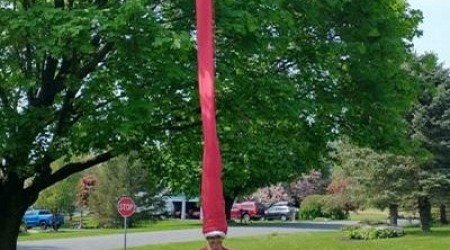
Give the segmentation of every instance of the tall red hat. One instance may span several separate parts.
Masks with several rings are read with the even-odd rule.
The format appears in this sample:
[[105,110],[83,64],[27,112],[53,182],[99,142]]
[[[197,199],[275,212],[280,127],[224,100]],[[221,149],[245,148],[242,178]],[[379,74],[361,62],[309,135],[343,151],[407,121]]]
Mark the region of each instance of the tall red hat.
[[197,31],[198,61],[198,71],[200,100],[202,123],[204,147],[202,167],[201,202],[203,217],[203,232],[205,236],[218,235],[224,237],[227,232],[227,224],[225,212],[225,204],[223,196],[222,173],[222,166],[216,127],[216,115],[214,87],[215,70],[214,69],[214,51],[213,20],[213,0],[196,0]]

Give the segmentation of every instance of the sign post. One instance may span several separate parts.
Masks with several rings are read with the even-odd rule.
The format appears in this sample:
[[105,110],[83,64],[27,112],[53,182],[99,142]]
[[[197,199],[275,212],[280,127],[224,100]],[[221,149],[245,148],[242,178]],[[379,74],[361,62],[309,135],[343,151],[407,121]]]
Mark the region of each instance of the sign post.
[[136,206],[132,198],[128,196],[124,196],[120,197],[117,203],[117,210],[120,215],[124,218],[124,249],[126,250],[127,243],[126,242],[127,236],[126,238],[127,230],[127,218],[132,216],[135,212],[136,208]]

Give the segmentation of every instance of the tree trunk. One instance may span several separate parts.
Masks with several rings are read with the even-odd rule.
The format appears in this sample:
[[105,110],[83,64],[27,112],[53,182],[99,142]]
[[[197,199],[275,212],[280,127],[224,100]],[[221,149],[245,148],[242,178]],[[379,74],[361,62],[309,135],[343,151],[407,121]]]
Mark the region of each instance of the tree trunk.
[[0,230],[0,250],[17,250],[17,241],[21,223],[22,223],[22,218],[29,204],[23,189],[23,183],[13,176],[9,176],[0,181],[0,223],[1,221]]
[[389,207],[389,223],[392,225],[397,225],[398,215],[398,205],[396,204],[390,204]]
[[233,205],[235,198],[236,197],[231,197],[226,195],[224,196],[225,202],[225,209],[226,217],[227,221],[231,220],[231,209]]
[[448,224],[447,214],[446,209],[446,205],[444,204],[440,204],[440,220],[441,224],[445,224],[444,225]]
[[83,227],[83,208],[80,208],[80,216],[78,229],[82,229]]
[[0,250],[14,250],[18,249],[16,247],[19,230],[20,225],[20,221],[15,218],[1,215],[0,220],[2,221],[2,225],[0,228]]
[[428,196],[418,197],[418,204],[420,219],[421,224],[421,228],[423,232],[430,232],[431,222],[432,217],[431,216],[431,206]]

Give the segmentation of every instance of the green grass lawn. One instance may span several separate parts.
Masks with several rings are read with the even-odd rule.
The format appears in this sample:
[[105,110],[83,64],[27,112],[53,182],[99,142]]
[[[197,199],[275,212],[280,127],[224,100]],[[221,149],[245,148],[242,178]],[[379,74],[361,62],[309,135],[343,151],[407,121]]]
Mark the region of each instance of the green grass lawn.
[[[79,230],[62,228],[56,232],[51,230],[43,231],[39,229],[35,230],[31,230],[27,233],[20,234],[18,241],[37,240],[55,239],[64,238],[68,238],[90,236],[123,233],[124,229],[81,229]],[[186,221],[178,220],[163,220],[165,221],[151,222],[140,225],[138,228],[130,228],[126,230],[131,233],[136,232],[146,232],[155,231],[174,230],[200,228],[202,224],[197,220],[184,220]]]
[[[225,241],[225,245],[235,250],[330,250],[441,250],[450,249],[450,227],[433,228],[433,232],[428,234],[422,234],[418,228],[407,229],[407,235],[400,238],[382,240],[364,241],[354,241],[345,239],[343,232],[321,233],[272,234],[272,235],[253,237],[231,238]],[[171,244],[133,248],[129,250],[197,250],[206,243],[201,241]]]
[[356,212],[350,212],[350,216],[349,218],[350,220],[359,221],[386,221],[388,217],[388,212],[375,209],[367,209],[363,210],[360,210]]

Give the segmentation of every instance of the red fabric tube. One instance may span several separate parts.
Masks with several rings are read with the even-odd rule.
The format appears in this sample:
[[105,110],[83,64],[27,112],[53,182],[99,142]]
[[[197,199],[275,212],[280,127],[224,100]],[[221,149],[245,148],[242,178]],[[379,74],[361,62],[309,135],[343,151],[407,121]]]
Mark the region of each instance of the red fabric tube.
[[196,0],[197,34],[197,42],[198,50],[197,54],[198,60],[198,75],[200,100],[204,147],[203,150],[202,175],[201,192],[201,202],[203,217],[203,233],[206,235],[221,234],[225,235],[227,231],[227,225],[225,211],[225,204],[223,196],[223,186],[221,178],[222,172],[222,166],[216,127],[216,115],[214,85],[215,72],[214,67],[214,47],[213,24],[213,0]]

